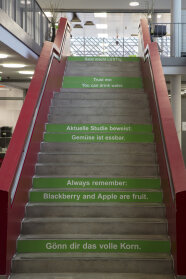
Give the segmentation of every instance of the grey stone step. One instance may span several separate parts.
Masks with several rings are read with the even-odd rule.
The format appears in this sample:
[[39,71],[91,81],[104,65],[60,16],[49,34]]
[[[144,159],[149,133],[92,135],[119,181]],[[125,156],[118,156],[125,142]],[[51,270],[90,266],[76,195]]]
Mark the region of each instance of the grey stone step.
[[22,234],[19,236],[19,240],[50,240],[99,240],[135,240],[154,241],[169,241],[169,238],[165,235],[160,234],[154,235],[137,234],[139,235],[133,234],[112,234],[114,235],[108,234],[70,234],[72,233],[64,234],[49,234],[45,233],[47,234],[28,234],[24,235]]
[[120,76],[133,77],[137,77],[141,76],[140,62],[106,62],[102,63],[98,62],[86,62],[68,61],[67,66],[65,73],[65,75],[72,76]]
[[46,142],[42,142],[41,145],[41,152],[53,153],[54,152],[62,152],[66,154],[70,153],[79,154],[87,154],[91,153],[98,154],[124,154],[127,152],[131,154],[136,154],[134,153],[142,154],[151,153],[151,154],[155,152],[155,144],[153,143],[124,143],[126,144],[120,143],[68,143],[60,143]]
[[116,100],[114,99],[121,100],[147,100],[147,94],[145,93],[140,93],[142,94],[136,93],[132,93],[132,95],[129,91],[128,93],[112,92],[102,93],[102,92],[97,93],[85,92],[72,92],[64,93],[54,92],[54,99],[59,99],[57,100],[66,99],[80,99],[85,100],[90,99],[94,100],[98,99],[99,100]]
[[158,176],[158,165],[142,165],[144,166],[138,165],[131,165],[126,166],[122,165],[104,164],[106,165],[98,164],[98,162],[95,166],[95,164],[80,164],[82,165],[74,164],[69,165],[59,164],[36,164],[36,175],[41,176],[57,176],[66,177],[70,176],[83,177],[83,176],[88,177],[123,177],[123,176],[130,177],[132,176],[137,177],[151,177]]
[[49,163],[53,163],[58,164],[56,163],[72,164],[70,163],[77,164],[97,164],[95,163],[104,164],[110,164],[108,163],[117,164],[131,164],[136,163],[141,164],[141,165],[150,163],[151,164],[156,162],[156,158],[155,154],[132,154],[128,153],[122,154],[114,154],[116,153],[110,154],[95,154],[91,153],[87,154],[68,154],[58,153],[39,153],[38,156],[38,163],[42,163],[45,164]]
[[48,115],[48,122],[51,123],[60,123],[67,124],[71,123],[78,124],[89,124],[93,123],[100,124],[104,123],[111,124],[109,123],[116,124],[114,123],[121,124],[125,123],[136,124],[151,124],[152,122],[150,116],[145,116],[137,115],[139,116],[133,115],[106,115],[62,115],[53,113]]
[[20,274],[11,274],[10,279],[60,279],[175,279],[173,275],[174,274],[156,274],[148,273],[150,274],[140,273],[56,273],[52,274],[44,273],[35,273],[37,274],[32,273],[31,275],[26,273]]
[[122,203],[116,204],[118,203],[113,204],[87,203],[80,204],[70,203],[66,204],[52,203],[28,203],[26,207],[26,217],[74,217],[122,217],[139,218],[137,217],[146,218],[144,217],[151,218],[165,218],[165,205],[158,203],[148,204],[144,203],[136,204],[135,203],[129,204]]
[[113,108],[113,107],[132,108],[136,108],[139,110],[147,107],[148,105],[148,101],[142,100],[135,100],[137,101],[129,100],[86,100],[64,100],[60,100],[52,99],[51,104],[52,106],[69,107],[109,107]]
[[114,93],[118,92],[123,93],[129,93],[130,91],[131,95],[133,93],[144,93],[144,89],[138,88],[134,88],[136,89],[132,88],[128,89],[129,88],[114,88],[114,90],[113,92],[113,88],[108,88],[104,89],[96,88],[98,89],[92,88],[94,89],[90,88],[62,88],[61,87],[60,92],[85,92],[96,93],[100,92],[104,93],[103,92],[107,93],[111,92],[110,93],[116,92]]
[[120,254],[96,254],[72,254],[62,253],[56,254],[52,253],[44,254],[27,254],[21,254],[17,255],[13,258],[12,265],[12,269],[13,273],[44,273],[42,272],[49,273],[73,272],[94,273],[104,272],[113,273],[143,273],[150,274],[148,273],[161,274],[172,274],[172,261],[170,256],[166,254],[135,254],[131,253],[125,254],[124,253]]
[[[65,107],[55,106],[51,106],[50,109],[50,114],[60,114],[61,116],[74,115],[100,115],[98,116],[104,115],[108,117],[112,115],[116,116],[119,115],[132,115],[130,116],[136,115],[136,109],[130,108],[114,107],[103,107],[105,108],[99,107],[87,107],[89,108],[83,107]],[[150,114],[149,109],[150,108],[145,108],[142,110],[138,110],[138,116],[141,117],[149,117]]]
[[22,223],[22,228],[21,232],[24,236],[24,234],[69,234],[73,232],[73,234],[108,234],[112,235],[117,234],[149,234],[154,235],[167,234],[167,222],[165,219],[151,218],[69,218],[71,217],[65,218],[45,217],[47,218],[25,218]]

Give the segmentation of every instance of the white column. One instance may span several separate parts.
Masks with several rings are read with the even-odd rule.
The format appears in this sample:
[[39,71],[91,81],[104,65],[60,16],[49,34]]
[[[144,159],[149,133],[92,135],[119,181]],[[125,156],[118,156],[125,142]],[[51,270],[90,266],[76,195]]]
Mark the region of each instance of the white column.
[[174,119],[176,128],[179,141],[181,147],[181,75],[175,75],[171,77],[171,103]]
[[181,0],[171,0],[171,39],[171,56],[175,57],[179,57],[181,56],[182,42],[182,37],[181,18]]
[[[158,14],[154,13],[152,15],[152,24],[153,22],[152,31],[153,31],[155,27],[155,25],[157,22],[157,15]],[[158,38],[154,37],[153,40],[154,42],[158,42]]]

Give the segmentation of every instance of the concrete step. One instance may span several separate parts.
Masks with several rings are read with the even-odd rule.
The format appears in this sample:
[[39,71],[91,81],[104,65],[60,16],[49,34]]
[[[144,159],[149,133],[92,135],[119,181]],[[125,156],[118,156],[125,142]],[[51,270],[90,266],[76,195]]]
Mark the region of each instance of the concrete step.
[[15,256],[12,262],[12,269],[13,273],[42,273],[55,273],[68,272],[75,273],[79,272],[96,273],[102,272],[115,273],[128,273],[165,274],[170,275],[172,272],[172,262],[170,256],[166,254],[146,254],[148,255],[140,254],[123,254],[117,255],[106,253],[108,254],[102,254],[94,253],[94,255],[85,254],[85,255],[78,254],[74,255],[65,253],[56,254],[52,253],[44,254],[32,254],[20,254]]
[[56,112],[53,113],[48,115],[48,122],[51,123],[62,123],[67,124],[71,123],[78,124],[87,124],[87,123],[91,124],[98,123],[100,124],[105,123],[109,124],[110,123],[114,124],[116,123],[121,124],[125,123],[138,124],[150,124],[152,123],[150,115],[138,115],[138,117],[135,115],[95,115],[95,113],[92,115],[72,115],[56,114]]
[[107,190],[112,189],[114,192],[114,189],[118,190],[141,189],[147,189],[147,190],[151,189],[161,190],[161,183],[160,178],[137,178],[139,177],[134,178],[128,177],[129,178],[124,177],[116,178],[117,177],[107,178],[103,177],[99,178],[95,177],[94,178],[90,177],[87,178],[83,177],[65,177],[67,178],[59,177],[51,177],[47,176],[45,177],[33,176],[33,189],[67,189],[71,190],[78,189],[98,189],[96,190],[103,189]]
[[26,207],[26,217],[34,218],[35,217],[39,218],[44,217],[82,217],[114,217],[123,218],[121,217],[128,218],[165,218],[165,206],[160,203],[145,203],[141,204],[135,203],[130,204],[122,203],[114,203],[114,207],[112,203],[103,204],[97,203],[87,203],[79,204],[69,203],[65,204],[53,203],[29,203]]
[[[70,131],[66,132],[45,132],[44,135],[44,141],[47,142],[87,142],[94,143],[92,142],[106,143],[110,142],[111,143],[126,143],[131,142],[135,143],[139,142],[141,143],[154,142],[154,134],[151,132],[125,132],[127,131],[121,132],[90,132],[81,131],[79,132],[75,131],[69,132]],[[51,123],[48,125],[52,124],[52,126],[56,124],[57,125],[61,124],[62,125],[72,125],[74,124],[55,123]]]
[[[147,242],[145,241],[150,241],[154,242],[151,244],[156,244],[158,245],[162,243],[158,241],[162,241],[163,245],[165,244],[165,246],[161,248],[162,247],[159,247],[160,251],[156,249],[158,253],[167,253],[167,250],[170,249],[170,244],[168,235],[162,234],[151,235],[147,234],[116,234],[112,235],[107,233],[108,234],[74,234],[76,233],[61,234],[55,233],[57,234],[51,234],[45,233],[47,234],[20,234],[18,241],[33,240],[48,240],[69,241],[67,240],[74,241],[72,240],[80,241],[81,245],[86,240],[98,241],[98,243],[94,242],[96,243],[99,249],[100,244],[105,244],[106,241],[112,242],[112,241],[117,243],[118,248],[122,247],[121,243],[123,242],[121,241],[137,241],[142,241],[142,243]],[[112,247],[113,246],[112,244],[111,247],[106,247],[107,248],[102,247],[102,253],[106,250],[110,249],[110,253],[114,251],[114,247]],[[145,249],[152,249],[149,247],[142,247],[141,252]],[[136,250],[136,253],[140,252],[140,250]],[[131,249],[135,249],[135,247],[131,248],[129,248],[129,250]],[[115,252],[118,252],[118,249],[115,249]],[[27,249],[25,245],[23,246]],[[149,250],[148,253],[150,253]],[[78,249],[79,250],[80,246]],[[58,252],[57,250],[56,253]]]
[[38,156],[38,163],[48,164],[49,163],[53,163],[58,164],[56,163],[71,164],[97,164],[95,163],[103,164],[107,164],[112,163],[113,165],[116,164],[124,164],[122,165],[129,164],[135,164],[135,163],[143,165],[144,164],[151,164],[156,163],[156,157],[154,153],[152,154],[132,154],[128,153],[124,154],[114,154],[116,153],[110,154],[95,154],[91,153],[87,154],[73,154],[53,153],[39,153]]
[[115,107],[130,108],[135,108],[140,111],[140,109],[146,109],[148,106],[148,101],[142,100],[132,101],[134,100],[99,100],[95,99],[93,100],[70,100],[64,99],[66,100],[60,99],[62,100],[52,99],[51,104],[52,106],[69,107],[103,107],[101,108],[107,107],[111,108]]
[[150,279],[175,279],[173,275],[171,274],[156,274],[148,273],[150,274],[140,273],[81,273],[77,272],[79,273],[53,273],[55,274],[49,273],[32,273],[31,275],[26,273],[21,274],[12,274],[9,279]]
[[129,91],[130,92],[125,93],[127,92],[122,93],[120,92],[100,92],[96,93],[88,92],[70,92],[66,93],[64,92],[62,93],[58,92],[54,92],[54,99],[59,99],[57,100],[66,99],[79,99],[86,100],[90,99],[94,100],[98,99],[99,100],[135,100],[148,100],[147,94],[145,93],[140,93],[142,94],[136,93],[132,93]]
[[65,75],[63,79],[63,82],[62,87],[65,88],[96,88],[100,89],[105,88],[113,88],[111,89],[118,88],[138,88],[142,89],[143,87],[143,81],[141,77],[137,77],[115,76],[97,76],[96,73],[94,75],[88,76],[83,75],[73,76],[69,76]]
[[22,234],[69,234],[73,232],[73,234],[108,234],[112,235],[117,234],[149,234],[154,235],[167,234],[167,222],[165,219],[151,218],[88,218],[72,218],[58,217],[60,218],[52,217],[47,217],[45,218],[24,218],[22,225]]
[[158,165],[144,165],[142,166],[137,164],[135,165],[125,165],[117,164],[119,165],[107,164],[104,165],[96,163],[98,164],[71,164],[67,165],[63,164],[36,164],[36,172],[35,174],[39,176],[53,176],[70,177],[68,176],[84,177],[82,176],[88,177],[92,176],[93,177],[125,177],[123,176],[130,177],[132,176],[137,177],[154,177],[158,176],[158,174],[159,170]]
[[61,88],[60,91],[62,93],[76,92],[83,93],[81,92],[92,93],[118,93],[116,92],[123,93],[129,93],[134,94],[138,93],[139,94],[143,93],[144,95],[144,89],[142,88],[110,88],[92,88]]
[[96,76],[120,76],[133,77],[137,77],[141,76],[141,74],[140,63],[138,62],[124,61],[126,62],[103,62],[105,63],[99,62],[86,62],[68,61],[67,66],[65,73],[65,75],[72,76],[90,76],[93,75],[94,77],[96,72]]
[[[95,115],[100,116],[104,115],[108,117],[107,118],[108,120],[109,116],[126,115],[130,115],[132,116],[136,114],[136,109],[130,108],[114,107],[103,107],[105,108],[99,107],[87,107],[89,108],[83,107],[68,107],[52,106],[51,105],[49,114],[60,114],[61,116],[74,115]],[[150,115],[149,108],[145,108],[142,110],[138,110],[138,116],[141,117],[149,117]]]
[[131,154],[136,154],[134,153],[143,154],[149,153],[151,154],[156,151],[155,150],[155,144],[153,143],[124,143],[126,144],[120,143],[73,143],[75,142],[69,143],[63,143],[57,142],[59,143],[49,142],[42,142],[41,145],[41,152],[53,153],[54,152],[62,152],[65,154],[73,153],[74,154],[87,154],[91,153],[98,154],[122,154],[127,152]]
[[119,188],[115,189],[91,188],[92,189],[87,188],[75,189],[63,188],[61,189],[52,187],[50,188],[34,189],[30,191],[30,202],[35,203],[41,202],[46,203],[50,202],[55,203],[57,202],[62,204],[65,202],[69,203],[73,202],[78,203],[96,203],[94,202],[101,203],[113,203],[113,205],[116,203],[158,203],[162,203],[163,197],[161,189],[123,189]]
[[117,123],[113,124],[103,123],[99,124],[95,123],[89,124],[91,123],[81,124],[83,123],[77,124],[72,123],[70,124],[64,124],[48,123],[47,122],[45,131],[51,133],[74,133],[89,133],[93,134],[98,133],[100,134],[105,133],[110,133],[114,134],[119,133],[135,133],[135,135],[147,133],[151,133],[152,135],[153,129],[153,128],[151,124],[129,124],[125,123],[119,124]]

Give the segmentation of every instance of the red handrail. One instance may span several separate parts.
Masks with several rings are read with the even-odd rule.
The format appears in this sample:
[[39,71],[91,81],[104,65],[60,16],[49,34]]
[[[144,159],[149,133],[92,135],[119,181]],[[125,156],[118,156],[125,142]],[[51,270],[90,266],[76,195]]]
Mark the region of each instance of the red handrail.
[[[24,209],[25,205],[28,200],[28,192],[32,184],[32,177],[34,174],[38,151],[40,147],[40,143],[42,139],[50,103],[54,90],[59,90],[61,86],[65,67],[66,60],[64,51],[65,43],[69,34],[69,26],[67,20],[61,17],[57,34],[54,43],[46,42],[45,43],[43,48],[35,70],[35,73],[32,80],[18,120],[10,143],[7,152],[0,170],[0,245],[0,275],[8,275],[10,271],[11,258],[15,252],[16,244],[16,240],[20,232],[21,221],[24,215]],[[30,140],[28,146],[21,171],[21,174],[17,184],[17,188],[13,200],[11,198],[12,187],[15,182],[16,175],[23,157],[28,136],[30,136]],[[54,54],[57,54],[59,58],[55,59]],[[34,128],[30,134],[30,128]],[[33,117],[35,117],[35,121],[33,123]]]
[[164,194],[164,201],[166,205],[166,209],[167,213],[169,234],[171,238],[172,247],[172,251],[174,262],[175,273],[178,275],[186,275],[186,267],[185,263],[186,255],[186,227],[185,223],[186,215],[186,176],[185,167],[178,139],[173,117],[166,84],[164,76],[157,44],[152,42],[151,43],[148,25],[146,20],[142,19],[140,23],[140,28],[142,39],[144,43],[144,54],[145,62],[142,62],[142,66],[144,77],[144,83],[145,89],[149,95],[150,104],[156,141],[160,172]]

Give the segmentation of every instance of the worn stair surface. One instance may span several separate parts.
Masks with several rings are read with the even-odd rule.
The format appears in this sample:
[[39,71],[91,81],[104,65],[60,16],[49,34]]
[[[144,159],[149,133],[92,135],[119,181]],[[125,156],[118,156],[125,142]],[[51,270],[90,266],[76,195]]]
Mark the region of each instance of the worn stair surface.
[[140,67],[140,60],[136,58],[104,58],[99,58],[69,57],[62,88],[60,92],[55,92],[51,104],[45,131],[33,180],[33,187],[30,192],[30,199],[26,209],[26,214],[22,224],[22,231],[17,243],[17,252],[12,261],[12,279],[38,279],[42,278],[51,279],[174,279],[170,249],[170,243],[167,231],[167,224],[155,147],[153,131],[147,96],[143,89]]

